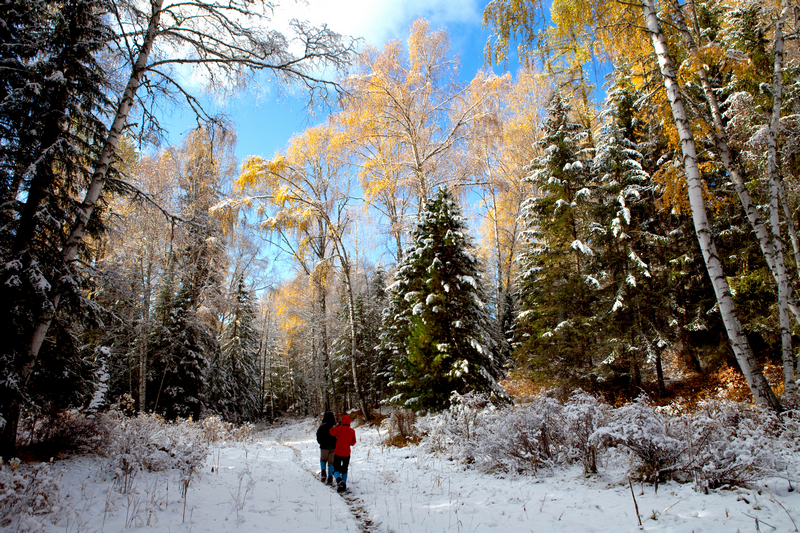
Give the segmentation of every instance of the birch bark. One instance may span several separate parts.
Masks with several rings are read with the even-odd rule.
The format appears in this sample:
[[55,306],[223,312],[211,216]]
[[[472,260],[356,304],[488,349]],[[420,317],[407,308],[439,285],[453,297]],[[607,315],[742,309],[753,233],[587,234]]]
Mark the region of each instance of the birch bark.
[[756,402],[776,410],[782,409],[780,403],[757,365],[756,361],[737,316],[728,284],[710,231],[703,194],[702,180],[698,166],[695,144],[677,81],[674,62],[668,52],[666,41],[656,14],[652,0],[641,0],[646,25],[656,55],[675,124],[680,138],[689,197],[695,229],[703,256],[715,293],[724,324],[735,356]]
[[[157,33],[158,25],[164,0],[155,0],[152,4],[151,16],[146,33],[126,87],[118,104],[116,114],[83,201],[78,207],[78,217],[61,252],[61,256],[64,264],[69,264],[75,259],[78,247],[106,180],[108,170],[118,146],[120,138],[148,61]],[[49,309],[43,313],[35,325],[29,346],[20,365],[20,389],[25,390],[31,377],[40,349],[59,306],[65,283],[62,279],[54,282]],[[0,450],[11,450],[15,449],[15,442],[20,413],[20,405],[18,400],[12,400],[4,415],[6,423],[0,436]]]
[[[746,187],[739,168],[730,153],[727,135],[716,94],[709,80],[706,68],[699,64],[697,71],[711,114],[714,130],[709,136],[729,176],[759,243],[762,253],[778,288],[784,282],[789,283],[783,254],[778,255],[771,234],[758,211]],[[687,26],[680,4],[676,1],[674,5],[678,25],[685,44],[690,51],[697,54],[698,46]],[[796,324],[800,325],[800,302],[792,289],[787,295],[789,309],[795,317]],[[779,183],[779,193],[786,212],[788,213],[781,184]],[[794,234],[793,223],[789,233]],[[699,34],[697,23],[694,30]],[[798,260],[797,250],[794,254]]]
[[773,106],[768,135],[768,174],[770,185],[770,217],[773,240],[779,269],[779,312],[782,347],[782,357],[786,400],[793,400],[797,398],[798,390],[795,378],[795,366],[792,348],[791,331],[788,316],[788,299],[791,289],[785,269],[780,270],[783,260],[779,207],[781,186],[778,165],[777,137],[779,132],[782,100],[783,52],[784,43],[783,30],[788,10],[788,0],[782,0],[778,17],[776,22],[774,43],[773,98]]

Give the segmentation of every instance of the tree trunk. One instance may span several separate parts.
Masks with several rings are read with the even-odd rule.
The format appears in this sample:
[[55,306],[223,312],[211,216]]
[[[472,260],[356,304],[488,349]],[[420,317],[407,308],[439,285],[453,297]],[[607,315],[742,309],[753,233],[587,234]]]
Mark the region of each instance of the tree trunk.
[[[147,374],[148,343],[149,331],[151,290],[152,262],[148,261],[147,270],[142,272],[143,282],[142,309],[141,316],[139,347],[139,412],[142,413],[146,412],[146,396]],[[141,265],[144,267],[144,258]]]
[[[740,170],[733,160],[728,146],[727,135],[716,94],[709,80],[705,67],[699,66],[697,71],[711,114],[714,130],[708,134],[726,170],[757,238],[764,257],[777,286],[780,287],[784,277],[788,280],[783,254],[777,254],[774,242],[752,199],[743,179]],[[675,1],[674,6],[677,18],[677,23],[683,37],[685,45],[694,53],[698,53],[698,47],[686,24],[681,5]],[[800,325],[800,302],[792,289],[787,294],[789,308],[795,317],[795,321]],[[791,220],[791,216],[787,215],[794,241],[796,237]],[[784,199],[783,188],[779,181],[778,188],[780,197]],[[788,208],[783,201],[784,209],[788,214]],[[799,251],[795,250],[796,261]]]
[[[341,261],[348,301],[348,309],[350,325],[351,345],[351,366],[353,383],[359,406],[364,416],[367,421],[372,420],[371,414],[366,404],[363,391],[358,376],[358,356],[355,323],[355,305],[352,285],[349,259],[347,257],[343,249],[340,249],[340,259]],[[343,247],[342,243],[337,242],[337,247]]]
[[787,1],[782,0],[780,13],[776,22],[774,44],[773,99],[773,106],[768,135],[768,174],[770,185],[770,217],[773,239],[779,271],[779,310],[785,392],[786,400],[796,400],[798,391],[795,376],[794,361],[792,349],[791,330],[788,315],[788,300],[790,289],[788,278],[783,262],[782,243],[780,225],[780,177],[778,171],[777,137],[779,133],[782,99],[783,51],[784,42],[783,35],[783,29],[788,8]]
[[722,318],[735,356],[756,402],[776,410],[781,410],[781,405],[759,368],[737,316],[729,287],[722,268],[712,237],[705,207],[701,175],[698,167],[695,144],[678,86],[674,63],[668,52],[666,42],[656,15],[652,0],[641,0],[645,20],[656,55],[677,131],[680,139],[689,198],[696,233],[710,279],[713,285]]
[[[147,30],[136,60],[133,66],[129,80],[118,105],[114,120],[106,139],[101,153],[95,165],[94,172],[83,201],[78,207],[78,217],[61,252],[62,263],[69,265],[75,258],[87,225],[105,184],[108,171],[113,159],[147,64],[155,39],[158,34],[158,26],[164,0],[152,0],[151,5],[152,9]],[[40,350],[53,319],[57,313],[64,288],[64,282],[56,279],[51,290],[51,299],[49,308],[40,316],[35,324],[27,352],[20,364],[20,389],[24,392],[31,377]],[[16,429],[18,425],[20,413],[20,400],[16,398],[11,401],[7,412],[3,413],[6,423],[0,435],[0,450],[4,457],[12,457],[15,449]]]

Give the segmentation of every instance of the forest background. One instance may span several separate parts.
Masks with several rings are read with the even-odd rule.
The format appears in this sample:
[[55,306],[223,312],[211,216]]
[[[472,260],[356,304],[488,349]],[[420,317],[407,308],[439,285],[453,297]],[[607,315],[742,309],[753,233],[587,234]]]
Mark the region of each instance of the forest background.
[[[365,413],[387,401],[415,409],[441,409],[452,392],[492,391],[498,401],[548,388],[566,394],[577,387],[622,402],[646,391],[657,396],[727,392],[779,410],[796,398],[798,242],[797,235],[799,8],[788,3],[723,2],[685,3],[554,2],[550,6],[495,0],[482,13],[489,40],[479,59],[501,67],[465,73],[451,47],[449,32],[421,18],[410,23],[407,37],[369,46],[307,22],[283,22],[269,4],[68,1],[5,2],[2,42],[2,320],[10,335],[2,350],[0,408],[5,456],[22,433],[33,443],[34,431],[72,408],[97,409],[114,402],[129,410],[198,418],[211,411],[235,422],[358,407]],[[302,89],[320,118],[272,155],[237,158],[236,123],[212,110],[252,86]],[[194,114],[198,125],[179,142],[165,128],[178,102]]]

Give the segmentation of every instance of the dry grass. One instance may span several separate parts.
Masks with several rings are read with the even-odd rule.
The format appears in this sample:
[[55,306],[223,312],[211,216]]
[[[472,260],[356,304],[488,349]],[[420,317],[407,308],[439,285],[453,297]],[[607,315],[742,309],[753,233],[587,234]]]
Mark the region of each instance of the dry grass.
[[530,378],[520,377],[514,377],[498,382],[506,393],[516,400],[517,399],[533,398],[539,396],[545,391],[552,387],[552,383],[546,383],[536,382]]
[[421,440],[421,436],[417,435],[410,437],[408,437],[397,434],[398,435],[392,435],[383,441],[383,445],[391,446],[399,448],[403,448],[410,445],[418,445]]
[[412,411],[404,409],[395,409],[390,416],[388,423],[389,437],[384,440],[384,444],[401,448],[411,444],[415,445],[419,443],[421,439],[421,435],[417,432],[415,425],[417,420],[417,415]]

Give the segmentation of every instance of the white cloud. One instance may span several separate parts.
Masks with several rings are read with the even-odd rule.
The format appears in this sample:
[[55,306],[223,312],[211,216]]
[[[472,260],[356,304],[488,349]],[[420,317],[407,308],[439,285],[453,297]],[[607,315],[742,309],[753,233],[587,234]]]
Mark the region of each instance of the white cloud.
[[434,28],[447,26],[452,23],[480,24],[483,9],[478,7],[477,0],[308,0],[308,2],[293,2],[285,0],[276,13],[276,19],[285,18],[295,18],[309,21],[316,25],[325,24],[338,33],[355,37],[363,38],[366,43],[380,46],[392,38],[403,38],[407,36],[410,23],[416,18],[421,17],[428,19]]

